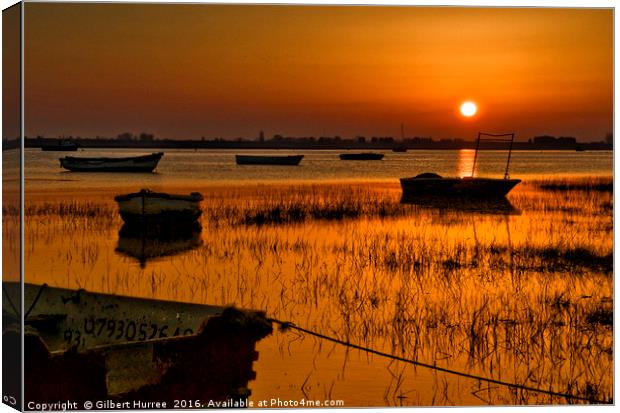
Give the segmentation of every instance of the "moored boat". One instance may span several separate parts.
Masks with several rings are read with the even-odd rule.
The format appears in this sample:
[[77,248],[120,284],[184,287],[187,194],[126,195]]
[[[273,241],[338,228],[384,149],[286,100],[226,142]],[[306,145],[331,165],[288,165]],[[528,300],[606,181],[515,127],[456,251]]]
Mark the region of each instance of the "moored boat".
[[392,148],[393,153],[394,152],[401,153],[407,152],[407,148],[404,146],[399,146]]
[[366,153],[344,153],[339,155],[340,159],[343,160],[379,160],[383,159],[384,155],[385,154],[379,153],[368,152]]
[[[423,173],[413,177],[401,178],[400,182],[404,199],[409,199],[417,197],[425,197],[444,198],[451,197],[458,198],[491,199],[500,199],[506,196],[522,180],[516,179],[510,179],[508,174],[514,137],[514,133],[506,134],[490,134],[479,132],[472,167],[471,177],[456,177],[446,178],[434,173]],[[505,172],[503,179],[497,178],[486,178],[474,177],[481,140],[493,142],[510,142]]]
[[8,282],[2,288],[10,294],[22,292],[29,309],[22,320],[27,328],[20,327],[19,315],[11,317],[16,310],[3,299],[3,345],[22,348],[27,356],[23,365],[26,399],[47,402],[70,399],[88,406],[113,410],[122,406],[135,408],[137,399],[141,401],[140,407],[150,407],[143,402],[165,402],[172,407],[175,400],[219,401],[249,396],[248,383],[255,378],[253,363],[258,357],[255,343],[272,332],[271,323],[262,312],[228,307],[129,297],[37,285]]
[[142,189],[141,191],[134,193],[119,195],[114,198],[119,206],[119,211],[122,218],[126,223],[131,224],[135,223],[142,224],[146,221],[161,222],[169,225],[170,222],[179,224],[184,222],[193,221],[199,218],[201,214],[200,202],[203,200],[203,196],[197,192],[193,192],[188,195],[181,195],[152,192],[146,189]]
[[236,163],[239,165],[287,165],[292,166],[299,165],[304,156],[302,155],[275,156],[271,155],[235,155]]
[[60,158],[60,166],[74,172],[152,172],[157,166],[163,155],[162,151],[148,155],[131,157],[68,157]]
[[413,177],[400,179],[402,189],[404,198],[421,197],[493,198],[503,198],[522,180],[516,179],[482,178],[462,177],[464,178],[445,178],[433,173],[424,173]]
[[78,147],[77,143],[70,140],[62,140],[54,144],[49,144],[41,146],[41,151],[77,151]]

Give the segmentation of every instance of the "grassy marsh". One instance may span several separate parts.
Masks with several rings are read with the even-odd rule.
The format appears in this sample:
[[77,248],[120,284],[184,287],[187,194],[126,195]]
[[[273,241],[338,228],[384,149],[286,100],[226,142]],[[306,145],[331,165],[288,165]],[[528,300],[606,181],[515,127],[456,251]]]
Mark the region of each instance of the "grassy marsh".
[[[609,186],[612,178],[562,179],[524,182],[508,197],[518,214],[505,215],[401,204],[399,183],[256,185],[203,189],[202,245],[188,252],[140,266],[133,259],[114,253],[121,221],[111,200],[87,200],[29,203],[26,208],[26,281],[116,293],[264,309],[270,316],[366,346],[450,368],[603,400],[612,398],[613,336],[611,327],[613,296],[613,192],[596,188]],[[528,404],[567,403],[566,399],[498,388],[484,392],[484,404]],[[452,404],[463,398],[452,382],[438,374],[439,383],[410,404]],[[407,378],[377,385],[411,391],[417,385],[410,372]],[[355,396],[336,386],[332,396],[352,400],[346,406],[356,405]],[[467,394],[479,391],[480,384],[467,382]]]

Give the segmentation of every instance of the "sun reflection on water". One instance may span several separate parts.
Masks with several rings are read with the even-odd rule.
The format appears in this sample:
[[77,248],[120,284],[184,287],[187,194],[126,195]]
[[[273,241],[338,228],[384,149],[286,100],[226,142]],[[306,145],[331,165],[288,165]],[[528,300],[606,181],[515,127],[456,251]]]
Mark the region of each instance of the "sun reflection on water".
[[[460,178],[473,176],[472,171],[475,155],[475,150],[469,149],[462,149],[458,151],[457,160],[457,176]],[[478,169],[478,165],[476,165],[476,172]]]

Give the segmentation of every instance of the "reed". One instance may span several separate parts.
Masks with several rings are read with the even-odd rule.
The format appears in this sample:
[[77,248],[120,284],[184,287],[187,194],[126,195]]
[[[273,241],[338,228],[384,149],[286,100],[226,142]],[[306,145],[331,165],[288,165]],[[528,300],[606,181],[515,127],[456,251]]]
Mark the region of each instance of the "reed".
[[[437,208],[401,204],[398,184],[262,185],[204,192],[202,245],[190,251],[150,262],[142,269],[134,259],[114,253],[121,222],[112,203],[85,201],[80,205],[64,200],[26,208],[26,281],[121,294],[262,309],[271,317],[294,322],[316,331],[373,348],[451,368],[608,401],[613,395],[613,357],[612,304],[613,297],[612,192],[585,188],[565,177],[546,184],[566,185],[565,189],[552,191],[535,182],[517,187],[509,198],[517,213],[510,215],[458,209],[458,204]],[[567,403],[566,399],[498,388],[481,388],[477,382],[467,384],[484,403],[532,404]],[[458,404],[459,388],[440,378],[434,395],[421,395],[421,403]],[[396,366],[384,397],[391,400],[411,390],[411,383]],[[598,178],[588,181],[591,188],[597,186]],[[338,387],[328,392],[338,398]]]
[[613,178],[611,177],[594,177],[566,178],[551,178],[531,181],[530,184],[534,185],[544,190],[559,191],[590,191],[613,192]]

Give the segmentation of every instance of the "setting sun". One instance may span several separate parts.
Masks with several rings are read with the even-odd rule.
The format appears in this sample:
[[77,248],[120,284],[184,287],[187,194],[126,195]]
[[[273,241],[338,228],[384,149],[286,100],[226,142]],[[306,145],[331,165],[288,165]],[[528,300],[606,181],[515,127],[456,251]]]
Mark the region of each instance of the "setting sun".
[[589,4],[517,6],[521,2],[313,1],[214,2],[6,1],[2,16],[2,105],[1,214],[3,403],[22,410],[151,410],[162,408],[281,408],[298,413],[310,408],[469,407],[611,405],[617,401],[615,318],[615,142],[615,8],[610,0]]
[[460,110],[461,114],[465,116],[466,117],[470,117],[474,116],[477,112],[477,106],[474,102],[470,101],[467,101],[461,104]]

